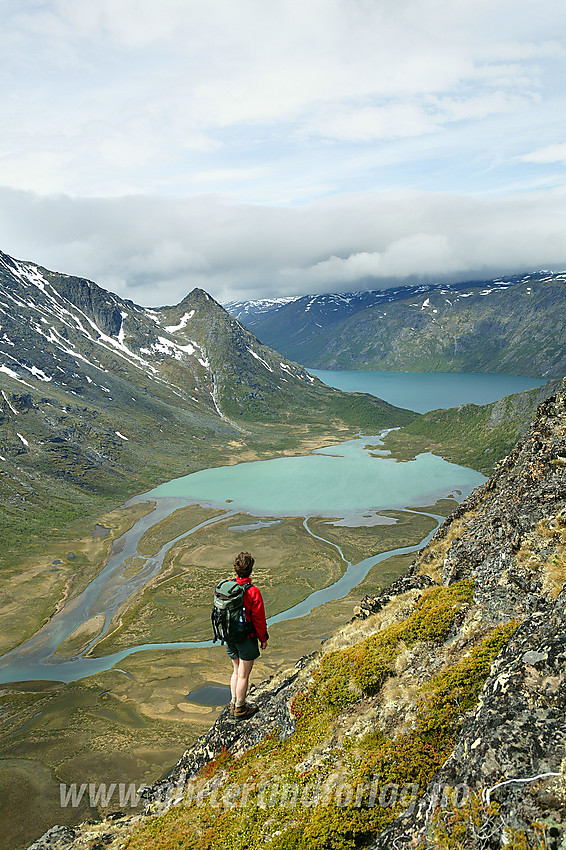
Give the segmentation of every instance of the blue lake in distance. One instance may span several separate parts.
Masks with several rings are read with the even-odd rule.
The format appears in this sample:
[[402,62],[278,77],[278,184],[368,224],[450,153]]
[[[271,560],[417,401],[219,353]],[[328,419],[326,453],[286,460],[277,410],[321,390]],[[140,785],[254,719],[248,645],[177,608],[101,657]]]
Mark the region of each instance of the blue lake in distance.
[[439,408],[448,408],[470,403],[478,405],[490,403],[509,395],[542,386],[546,381],[530,377],[485,373],[422,373],[357,370],[324,370],[308,369],[309,373],[328,385],[349,392],[364,392],[378,397],[392,404],[422,413]]

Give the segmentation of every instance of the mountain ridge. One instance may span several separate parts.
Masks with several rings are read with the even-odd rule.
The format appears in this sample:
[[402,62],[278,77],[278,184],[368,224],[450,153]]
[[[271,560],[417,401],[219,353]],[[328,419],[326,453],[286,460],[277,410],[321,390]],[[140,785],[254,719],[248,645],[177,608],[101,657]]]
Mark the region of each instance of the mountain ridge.
[[254,321],[254,332],[267,343],[311,368],[330,369],[369,369],[399,371],[468,371],[531,375],[535,377],[560,377],[566,370],[566,327],[562,319],[566,274],[540,272],[491,280],[452,284],[425,284],[388,290],[332,295],[304,296]]
[[20,556],[28,549],[33,535],[60,536],[62,526],[93,521],[97,513],[165,480],[206,466],[234,462],[241,456],[261,458],[299,448],[315,435],[348,434],[373,423],[375,428],[410,421],[415,415],[362,394],[347,394],[328,389],[299,366],[266,347],[201,289],[195,288],[177,305],[152,309],[139,306],[101,288],[91,281],[55,272],[0,254],[0,473],[0,501],[6,512],[1,535],[4,561]]

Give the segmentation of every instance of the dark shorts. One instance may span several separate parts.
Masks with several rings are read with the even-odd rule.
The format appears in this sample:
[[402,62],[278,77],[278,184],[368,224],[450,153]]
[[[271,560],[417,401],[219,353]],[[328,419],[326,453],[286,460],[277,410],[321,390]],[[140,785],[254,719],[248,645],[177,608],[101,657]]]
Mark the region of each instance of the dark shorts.
[[232,660],[236,660],[240,659],[246,661],[254,660],[259,657],[260,653],[257,636],[253,636],[234,643],[226,643],[226,648],[228,655]]

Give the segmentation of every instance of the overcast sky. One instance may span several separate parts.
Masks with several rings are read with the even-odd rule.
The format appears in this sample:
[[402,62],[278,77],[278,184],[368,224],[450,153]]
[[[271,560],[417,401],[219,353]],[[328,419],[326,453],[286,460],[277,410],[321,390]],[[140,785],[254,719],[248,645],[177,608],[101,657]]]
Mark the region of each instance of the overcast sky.
[[197,285],[220,300],[378,287],[409,277],[462,279],[543,268],[566,269],[566,2],[560,0],[266,0],[4,0],[1,4],[0,250],[63,272],[85,276],[143,305],[174,304]]

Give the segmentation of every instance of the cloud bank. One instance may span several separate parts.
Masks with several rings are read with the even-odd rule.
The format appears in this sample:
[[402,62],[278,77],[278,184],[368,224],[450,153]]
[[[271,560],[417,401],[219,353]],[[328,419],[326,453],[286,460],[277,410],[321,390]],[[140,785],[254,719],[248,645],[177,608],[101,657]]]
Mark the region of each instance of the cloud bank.
[[[8,250],[20,258],[33,260],[59,271],[85,276],[137,303],[155,306],[179,302],[194,286],[202,287],[219,300],[387,286],[406,278],[466,279],[541,268],[566,269],[566,213],[564,191],[526,193],[518,197],[487,199],[418,192],[345,194],[290,208],[225,203],[217,195],[180,199],[141,196],[107,199],[43,197],[15,190],[0,190],[0,220]],[[35,256],[29,256],[25,248],[29,231],[34,233]]]

